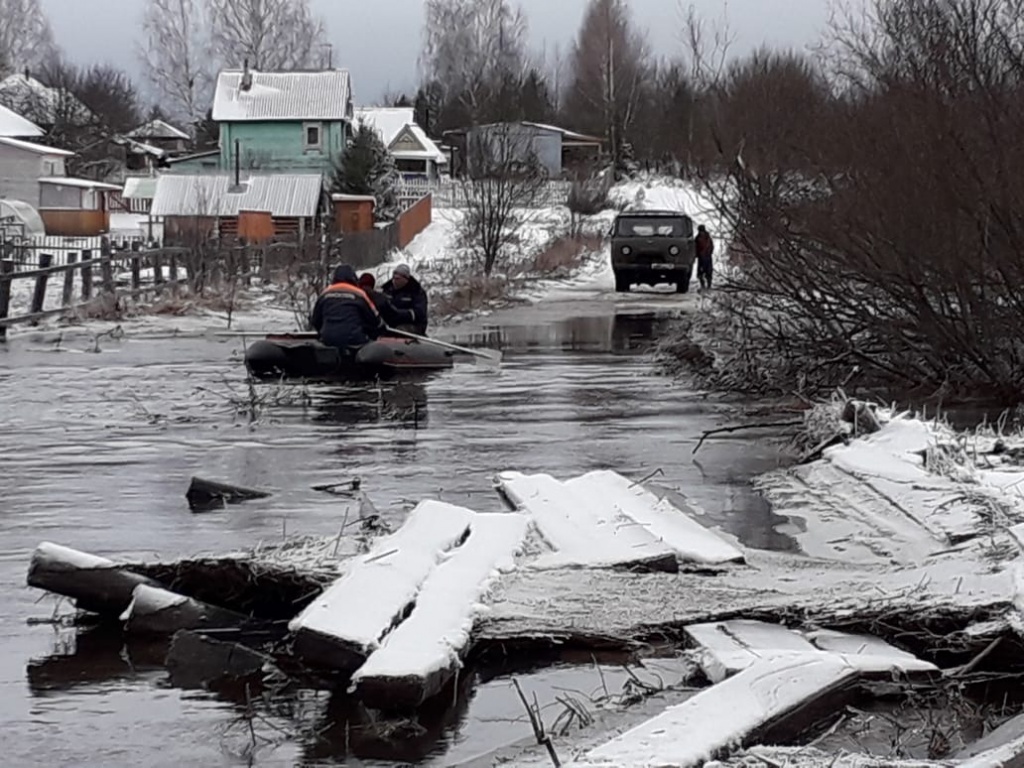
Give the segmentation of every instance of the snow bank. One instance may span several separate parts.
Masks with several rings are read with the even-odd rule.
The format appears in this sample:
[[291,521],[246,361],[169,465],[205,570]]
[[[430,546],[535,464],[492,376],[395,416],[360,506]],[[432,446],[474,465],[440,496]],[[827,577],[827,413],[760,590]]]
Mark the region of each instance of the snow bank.
[[361,680],[372,677],[424,677],[458,663],[459,656],[466,650],[475,619],[482,609],[480,604],[490,585],[500,572],[513,569],[515,553],[522,547],[528,524],[525,515],[509,514],[478,514],[471,520],[469,538],[450,554],[427,578],[417,596],[414,609],[408,618],[386,637],[380,647],[352,677],[357,689]]
[[467,509],[431,500],[420,502],[399,531],[379,540],[366,555],[350,565],[349,571],[288,624],[292,633],[306,630],[342,640],[372,652],[413,601],[421,586],[446,551],[455,546],[466,534],[475,513]]

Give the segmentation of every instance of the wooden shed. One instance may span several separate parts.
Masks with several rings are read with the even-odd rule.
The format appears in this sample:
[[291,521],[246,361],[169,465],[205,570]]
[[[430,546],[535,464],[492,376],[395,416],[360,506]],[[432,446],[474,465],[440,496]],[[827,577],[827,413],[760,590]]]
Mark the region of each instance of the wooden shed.
[[332,198],[335,216],[335,226],[338,231],[347,234],[369,231],[374,229],[374,215],[375,199],[372,195],[334,194]]

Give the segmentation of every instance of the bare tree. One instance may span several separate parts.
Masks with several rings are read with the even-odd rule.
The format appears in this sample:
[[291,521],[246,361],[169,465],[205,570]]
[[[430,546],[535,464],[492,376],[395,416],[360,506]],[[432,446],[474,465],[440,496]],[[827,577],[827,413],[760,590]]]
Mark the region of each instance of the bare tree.
[[571,55],[572,84],[567,99],[567,109],[581,126],[605,137],[615,165],[622,159],[627,132],[636,118],[644,83],[652,70],[646,36],[634,26],[625,0],[591,0],[586,12]]
[[728,18],[725,11],[721,19],[709,23],[697,13],[695,5],[684,6],[680,0],[679,11],[682,21],[682,30],[680,38],[684,51],[683,59],[689,71],[689,77],[698,87],[706,91],[715,90],[725,73],[730,50],[735,40],[735,34],[731,31]]
[[209,51],[203,7],[200,0],[148,0],[142,25],[146,36],[145,44],[139,47],[139,55],[145,68],[146,75],[166,113],[175,119],[191,124],[200,120],[210,100],[212,82]]
[[466,112],[469,122],[476,123],[483,119],[499,93],[514,91],[526,78],[529,66],[526,50],[527,24],[524,13],[507,0],[427,0],[423,50],[421,60],[426,82],[439,84],[443,87],[446,99],[459,101]]
[[532,135],[513,126],[501,125],[474,132],[468,146],[475,178],[466,185],[466,211],[461,239],[479,259],[485,275],[490,275],[495,267],[509,256],[509,251],[519,243],[519,231],[528,218],[545,186],[546,178],[532,147]]
[[28,68],[35,71],[56,55],[57,51],[49,22],[38,0],[0,0],[0,77]]
[[329,63],[330,54],[323,20],[313,14],[308,0],[207,0],[209,5],[209,20],[213,50],[225,66],[239,66],[246,60],[255,69],[268,71],[321,68]]

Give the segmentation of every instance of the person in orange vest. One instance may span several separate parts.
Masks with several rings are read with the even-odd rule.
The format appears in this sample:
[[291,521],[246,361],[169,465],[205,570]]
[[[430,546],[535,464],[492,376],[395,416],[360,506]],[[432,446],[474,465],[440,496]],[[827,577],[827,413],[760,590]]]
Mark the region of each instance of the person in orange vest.
[[701,289],[710,289],[712,285],[713,265],[712,258],[714,250],[714,243],[704,224],[698,226],[698,233],[695,242],[695,247],[697,262],[697,275],[700,282]]
[[332,282],[319,296],[311,314],[310,323],[324,344],[335,347],[345,353],[353,354],[362,346],[379,336],[385,326],[380,314],[371,297],[359,286],[356,274],[351,266],[343,263],[334,270]]

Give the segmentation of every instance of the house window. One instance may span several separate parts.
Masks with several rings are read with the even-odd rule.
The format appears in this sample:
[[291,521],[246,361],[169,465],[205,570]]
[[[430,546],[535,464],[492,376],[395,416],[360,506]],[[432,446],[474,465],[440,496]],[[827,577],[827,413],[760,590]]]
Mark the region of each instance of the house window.
[[320,123],[307,123],[303,125],[304,139],[304,149],[310,150],[313,149],[320,149],[322,146],[322,127]]

